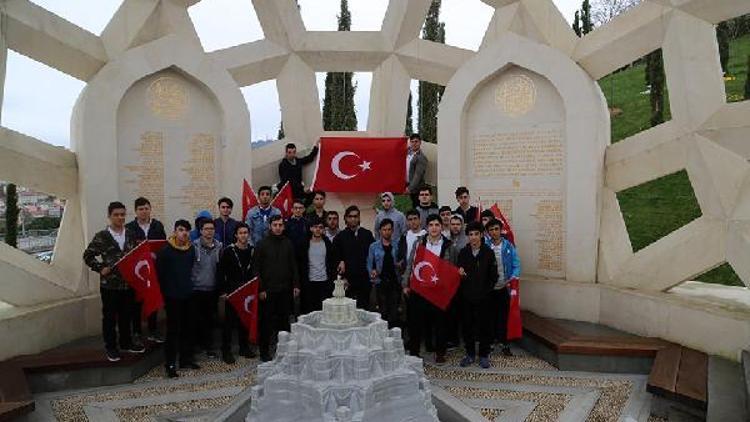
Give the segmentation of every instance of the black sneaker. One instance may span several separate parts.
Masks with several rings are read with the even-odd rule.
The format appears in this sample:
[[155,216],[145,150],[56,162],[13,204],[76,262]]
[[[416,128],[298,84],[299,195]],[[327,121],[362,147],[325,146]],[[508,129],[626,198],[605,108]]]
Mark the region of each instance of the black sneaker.
[[166,376],[169,378],[175,378],[179,377],[175,365],[170,365],[166,367]]
[[188,369],[197,370],[201,369],[200,365],[194,362],[187,362],[185,363],[180,363],[180,368],[183,369]]
[[261,354],[260,356],[260,360],[263,362],[267,362],[272,361],[272,358],[268,355]]
[[508,357],[512,357],[513,355],[513,353],[511,351],[509,346],[503,344],[501,352],[504,356]]
[[222,361],[225,363],[230,365],[235,363],[237,361],[231,352],[225,352],[223,353],[222,354]]
[[158,344],[161,344],[165,342],[164,338],[159,334],[157,333],[152,333],[154,334],[150,334],[147,338],[148,341]]
[[139,342],[135,342],[135,340],[132,344],[127,347],[123,347],[126,352],[140,354],[145,352],[145,347]]
[[114,349],[107,349],[105,350],[106,356],[108,361],[112,362],[116,362],[121,360],[121,356],[118,350]]

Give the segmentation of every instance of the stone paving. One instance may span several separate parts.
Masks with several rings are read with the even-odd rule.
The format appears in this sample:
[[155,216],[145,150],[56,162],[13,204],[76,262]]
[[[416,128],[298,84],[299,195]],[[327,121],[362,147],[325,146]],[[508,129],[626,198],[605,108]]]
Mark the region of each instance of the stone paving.
[[[425,369],[435,390],[441,390],[459,400],[465,407],[462,411],[471,421],[526,421],[530,422],[569,421],[615,422],[620,421],[659,421],[649,417],[650,395],[645,392],[646,377],[642,375],[625,375],[559,371],[544,361],[529,355],[519,348],[513,348],[514,357],[491,356],[492,368],[485,370],[478,367],[460,368],[458,364],[462,354],[457,350],[449,353],[447,365],[436,366],[429,355],[425,359]],[[218,360],[201,359],[202,369],[180,371],[180,378],[173,380],[164,379],[164,369],[158,366],[131,384],[74,391],[67,391],[36,395],[37,409],[27,420],[34,421],[145,421],[149,420],[190,421],[214,421],[219,413],[245,392],[254,381],[256,360],[239,358],[237,363],[229,366]]]

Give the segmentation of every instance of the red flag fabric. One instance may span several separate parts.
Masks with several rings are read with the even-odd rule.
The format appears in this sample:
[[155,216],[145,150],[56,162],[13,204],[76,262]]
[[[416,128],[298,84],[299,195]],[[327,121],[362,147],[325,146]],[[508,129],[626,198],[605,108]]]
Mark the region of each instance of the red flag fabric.
[[151,253],[153,258],[156,259],[156,255],[163,247],[167,245],[167,240],[165,239],[163,240],[148,240],[147,242],[149,246],[149,249]]
[[441,258],[428,250],[421,242],[416,248],[412,273],[410,280],[410,288],[415,292],[442,310],[446,310],[449,305],[459,286],[460,280],[459,269],[449,262]]
[[515,246],[514,236],[512,228],[500,209],[496,202],[490,209],[498,220],[500,220],[503,224],[503,229],[502,234],[509,242]]
[[142,313],[142,317],[145,318],[162,307],[164,304],[156,270],[155,261],[152,250],[152,245],[159,245],[145,240],[114,265],[125,281],[134,289],[137,301],[143,302]]
[[247,180],[243,179],[242,200],[242,221],[246,221],[247,213],[250,209],[258,204],[257,196]]
[[407,141],[405,137],[397,138],[330,138],[322,137],[320,144],[320,148],[316,173],[313,183],[314,188],[330,192],[352,192],[369,193],[390,191],[396,193],[405,192],[406,172]]
[[288,181],[277,194],[273,200],[271,205],[279,209],[284,219],[291,217],[292,213],[292,209],[294,198],[291,186]]
[[509,283],[508,286],[510,298],[509,312],[507,322],[507,341],[519,339],[523,336],[519,289],[519,280],[516,278],[512,278]]
[[250,343],[257,343],[258,335],[258,294],[259,278],[257,276],[227,296],[227,300],[232,305],[243,324],[248,332]]

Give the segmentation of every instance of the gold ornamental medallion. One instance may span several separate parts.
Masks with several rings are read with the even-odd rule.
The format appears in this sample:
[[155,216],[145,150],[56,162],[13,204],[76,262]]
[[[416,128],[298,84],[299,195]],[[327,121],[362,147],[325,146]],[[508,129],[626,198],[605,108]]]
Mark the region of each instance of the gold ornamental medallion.
[[167,76],[163,76],[152,82],[148,88],[147,93],[147,99],[148,105],[154,115],[165,120],[180,120],[185,114],[188,108],[189,98],[186,86],[177,78]]
[[532,79],[524,75],[513,75],[505,81],[498,83],[495,94],[495,101],[500,110],[511,117],[519,117],[525,115],[534,108],[536,101],[536,88]]

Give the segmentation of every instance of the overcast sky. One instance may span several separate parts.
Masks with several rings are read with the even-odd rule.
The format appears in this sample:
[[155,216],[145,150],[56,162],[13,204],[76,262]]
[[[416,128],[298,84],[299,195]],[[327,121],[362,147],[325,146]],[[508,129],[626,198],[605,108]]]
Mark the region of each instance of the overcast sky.
[[[69,127],[72,108],[83,87],[84,83],[14,52],[9,51],[2,118],[2,125],[56,145],[69,146]],[[188,10],[205,49],[210,51],[264,38],[250,0],[203,0]],[[446,42],[451,45],[477,50],[494,9],[479,0],[442,0],[441,20],[446,23]],[[100,34],[122,0],[31,0],[93,33]],[[280,118],[279,104],[274,80],[241,89],[250,109],[253,141],[276,137]],[[299,0],[305,26],[310,30],[336,30],[340,0]],[[349,0],[352,17],[352,30],[379,30],[387,5],[387,0]],[[365,129],[368,111],[369,91],[372,77],[371,73],[357,73],[354,80],[358,85],[355,101],[360,129]],[[570,22],[575,10],[580,4],[580,0],[553,0]],[[322,94],[324,73],[317,75],[319,90]]]

